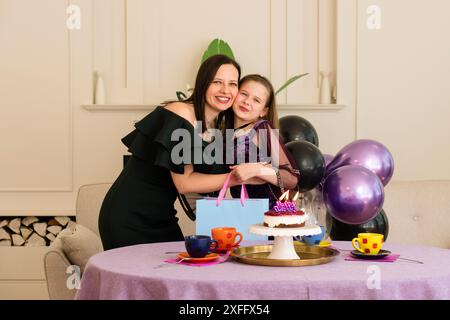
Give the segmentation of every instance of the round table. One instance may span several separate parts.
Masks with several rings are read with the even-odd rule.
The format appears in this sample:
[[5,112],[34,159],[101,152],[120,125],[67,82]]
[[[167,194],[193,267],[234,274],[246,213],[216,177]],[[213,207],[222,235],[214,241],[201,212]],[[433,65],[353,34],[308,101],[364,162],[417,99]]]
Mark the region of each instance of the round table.
[[[450,299],[450,250],[425,246],[414,246],[385,243],[383,249],[399,254],[401,258],[417,260],[424,264],[399,259],[395,262],[353,261],[345,260],[352,248],[350,242],[334,241],[333,246],[344,251],[330,263],[322,265],[303,267],[272,267],[243,264],[231,259],[223,263],[202,267],[170,264],[166,267],[158,268],[166,259],[175,258],[177,254],[169,254],[165,252],[185,251],[184,242],[174,242],[138,245],[106,251],[91,257],[82,276],[81,286],[76,295],[76,299],[124,299],[231,300],[273,300],[336,299]],[[264,244],[268,242],[243,242],[241,246]]]

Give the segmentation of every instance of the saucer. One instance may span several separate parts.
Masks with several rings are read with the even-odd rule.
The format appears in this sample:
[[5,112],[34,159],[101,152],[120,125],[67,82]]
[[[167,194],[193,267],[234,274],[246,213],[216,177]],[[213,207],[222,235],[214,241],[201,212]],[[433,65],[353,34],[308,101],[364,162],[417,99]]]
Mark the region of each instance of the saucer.
[[320,247],[327,247],[331,246],[331,242],[327,241],[321,241],[319,244]]
[[211,253],[202,258],[191,258],[187,252],[183,252],[179,254],[178,253],[178,258],[181,259],[185,259],[184,261],[191,263],[192,262],[205,262],[212,261],[218,258],[220,256],[216,253]]
[[364,259],[377,259],[386,257],[390,255],[391,253],[390,251],[386,250],[380,250],[378,254],[365,254],[360,252],[356,250],[351,251],[351,253],[354,257]]
[[234,246],[228,249],[219,249],[215,250],[215,252],[220,254],[221,253],[227,253],[228,251],[232,251],[237,248],[239,248],[239,245],[235,246]]

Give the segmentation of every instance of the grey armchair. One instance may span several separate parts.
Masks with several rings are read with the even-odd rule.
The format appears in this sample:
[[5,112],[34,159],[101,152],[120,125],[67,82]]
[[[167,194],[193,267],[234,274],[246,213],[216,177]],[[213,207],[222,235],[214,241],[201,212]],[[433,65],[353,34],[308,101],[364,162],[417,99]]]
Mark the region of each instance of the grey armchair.
[[[65,254],[60,242],[54,242],[44,257],[44,266],[49,296],[51,300],[72,300],[77,290],[68,288],[67,281],[69,276],[66,272],[69,266],[75,264],[69,260],[69,257]],[[111,185],[110,183],[100,183],[81,186],[78,192],[76,206],[76,217],[77,223],[87,228],[93,232],[99,237],[98,224],[98,217],[101,205],[104,198]]]

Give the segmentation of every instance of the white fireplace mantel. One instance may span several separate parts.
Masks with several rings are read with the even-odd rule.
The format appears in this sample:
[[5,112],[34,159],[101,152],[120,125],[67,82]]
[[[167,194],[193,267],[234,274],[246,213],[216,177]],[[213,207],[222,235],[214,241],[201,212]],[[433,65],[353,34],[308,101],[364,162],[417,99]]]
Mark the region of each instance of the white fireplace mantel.
[[[82,105],[82,107],[89,111],[153,111],[156,107],[156,105],[146,105],[142,104],[128,105],[124,104],[116,105],[111,104],[99,105],[91,104]],[[297,104],[295,105],[278,105],[277,111],[282,112],[308,111],[337,111],[343,109],[346,105],[336,104]]]

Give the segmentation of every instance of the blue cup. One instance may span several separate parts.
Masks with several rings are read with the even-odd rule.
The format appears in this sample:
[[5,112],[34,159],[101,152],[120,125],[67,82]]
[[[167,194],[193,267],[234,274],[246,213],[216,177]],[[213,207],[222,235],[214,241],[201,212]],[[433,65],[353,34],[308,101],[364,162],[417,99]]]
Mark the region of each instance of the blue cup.
[[316,235],[304,236],[302,236],[302,241],[307,245],[313,246],[314,245],[319,245],[322,240],[324,236],[324,226],[320,226],[321,230],[321,233]]
[[[195,258],[201,258],[205,257],[209,253],[215,251],[218,247],[218,242],[210,238],[212,237],[205,235],[191,235],[185,237],[185,246],[188,253],[190,257]],[[213,248],[210,247],[215,244]]]

